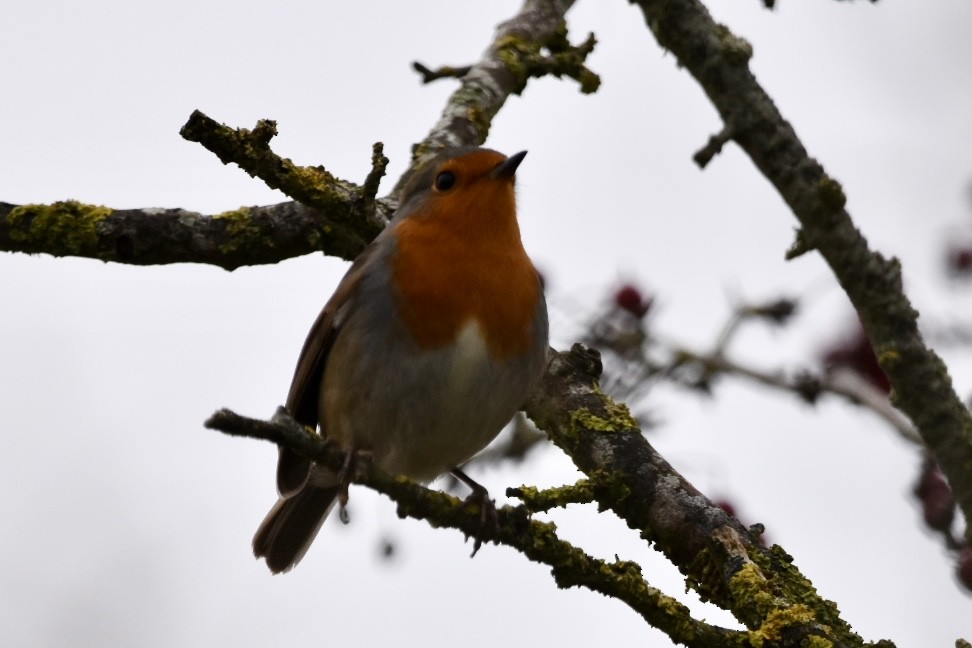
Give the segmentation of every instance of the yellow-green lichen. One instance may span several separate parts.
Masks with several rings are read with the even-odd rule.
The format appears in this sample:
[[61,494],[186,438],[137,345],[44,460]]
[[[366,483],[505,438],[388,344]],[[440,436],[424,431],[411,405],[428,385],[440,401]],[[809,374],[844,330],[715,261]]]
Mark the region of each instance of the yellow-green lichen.
[[745,65],[753,55],[753,49],[751,44],[745,39],[734,34],[724,25],[718,25],[716,29],[716,34],[719,39],[720,48],[730,63],[737,65]]
[[525,87],[531,72],[531,63],[539,54],[540,46],[533,42],[522,39],[515,35],[509,35],[497,41],[496,46],[497,55],[507,69],[517,81],[518,88],[515,92],[519,94]]
[[743,565],[732,577],[729,584],[731,593],[735,601],[743,604],[748,608],[753,609],[760,618],[765,618],[778,608],[780,602],[769,590],[769,585],[764,575],[755,563],[750,562]]
[[821,201],[828,210],[835,211],[842,210],[846,204],[846,197],[839,182],[825,175],[818,183],[818,193]]
[[484,142],[489,132],[494,111],[483,110],[483,106],[488,105],[488,98],[483,88],[476,84],[465,84],[453,95],[452,102],[464,111],[464,116],[474,127],[479,134],[480,141]]
[[254,242],[263,239],[264,234],[261,228],[255,224],[251,216],[251,209],[244,207],[238,209],[224,212],[214,215],[213,219],[226,222],[227,241],[219,246],[220,252],[228,255],[250,246]]
[[623,474],[614,471],[602,470],[589,471],[590,480],[596,488],[595,492],[599,511],[603,511],[610,507],[627,499],[631,494],[631,490],[624,478]]
[[[793,563],[793,558],[777,545],[773,545],[768,552],[751,552],[750,556],[767,573],[774,573],[773,586],[780,589],[786,600],[813,611],[815,623],[824,628],[831,634],[852,644],[860,639],[840,617],[840,612],[835,603],[819,596],[811,581],[800,572]],[[765,618],[773,607],[779,607],[767,591],[764,597],[757,599],[770,608],[759,607],[760,617]],[[747,581],[754,587],[760,587],[759,581],[765,582],[755,565],[753,569],[759,576],[759,580]],[[739,595],[746,595],[745,586],[747,580],[744,576],[740,583]],[[768,582],[761,588],[768,590]]]
[[578,427],[603,432],[611,432],[628,431],[639,428],[636,420],[630,413],[626,405],[604,398],[604,417],[596,414],[586,407],[575,410],[571,413],[571,425],[574,429]]
[[346,182],[339,180],[322,167],[302,166],[293,164],[290,160],[285,159],[291,175],[289,185],[282,188],[285,192],[296,200],[325,211],[336,207],[341,208],[345,206],[347,202],[346,197],[354,193],[352,187]]
[[[712,551],[708,548],[703,548],[696,555],[688,569],[685,581],[685,593],[694,590],[702,601],[709,602],[717,599],[716,593],[723,589],[722,580],[722,567],[712,559]],[[643,531],[641,535],[645,540],[651,541],[650,535]]]
[[24,244],[28,251],[45,252],[56,256],[77,255],[90,256],[98,247],[97,224],[114,212],[111,208],[81,203],[77,201],[69,200],[46,205],[33,204],[20,206],[13,209],[6,218],[11,229],[10,235],[11,239]]
[[555,508],[563,508],[572,503],[588,503],[594,501],[595,497],[592,483],[588,480],[583,479],[573,484],[543,489],[525,485],[511,490],[515,492],[515,496],[523,502],[530,511],[537,512],[545,511]]
[[[782,637],[784,630],[792,627],[809,625],[815,623],[815,615],[808,607],[798,604],[785,608],[777,609],[771,612],[759,628],[748,633],[752,647],[759,648],[765,641],[778,642]],[[818,637],[826,643],[821,645],[831,646],[830,642]]]
[[892,347],[882,349],[878,358],[881,367],[893,368],[900,362],[901,358],[898,348]]

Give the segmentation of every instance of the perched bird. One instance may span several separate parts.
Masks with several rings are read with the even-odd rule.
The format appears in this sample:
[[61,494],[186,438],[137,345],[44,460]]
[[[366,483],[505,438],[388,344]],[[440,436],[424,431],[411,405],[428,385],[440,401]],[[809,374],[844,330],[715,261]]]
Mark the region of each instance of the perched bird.
[[[302,425],[319,426],[322,435],[349,452],[366,450],[381,469],[426,483],[459,466],[488,444],[525,402],[544,369],[548,339],[547,311],[539,276],[522,246],[515,208],[515,172],[527,152],[508,157],[486,148],[458,148],[445,151],[415,172],[402,191],[400,206],[391,223],[355,260],[312,327],[300,355],[285,407]],[[290,570],[301,560],[344,486],[335,473],[281,447],[277,472],[279,499],[256,532],[252,549],[276,573]]]

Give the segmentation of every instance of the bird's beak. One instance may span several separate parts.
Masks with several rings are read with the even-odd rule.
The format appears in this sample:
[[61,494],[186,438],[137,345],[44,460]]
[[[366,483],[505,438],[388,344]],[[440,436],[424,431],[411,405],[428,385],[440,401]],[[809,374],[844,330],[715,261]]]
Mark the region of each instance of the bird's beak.
[[495,180],[504,179],[508,179],[513,177],[519,165],[527,154],[527,151],[522,151],[509,157],[490,172],[490,178]]

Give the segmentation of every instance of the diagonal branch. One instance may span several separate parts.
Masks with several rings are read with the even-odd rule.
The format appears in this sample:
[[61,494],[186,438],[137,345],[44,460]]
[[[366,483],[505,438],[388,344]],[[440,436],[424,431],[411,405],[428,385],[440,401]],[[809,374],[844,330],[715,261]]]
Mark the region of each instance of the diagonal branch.
[[[881,365],[893,386],[892,401],[911,419],[954,490],[966,520],[972,520],[972,417],[955,392],[946,367],[940,358],[926,346],[917,326],[917,313],[904,294],[899,263],[871,250],[844,207],[846,200],[841,186],[808,154],[789,123],[784,119],[748,67],[752,46],[715,22],[699,0],[636,0],[656,38],[700,84],[721,115],[728,131],[782,196],[802,225],[789,258],[815,249],[824,257],[857,310]],[[972,541],[972,523],[965,532]]]
[[[574,5],[574,0],[525,0],[519,12],[507,21],[498,26],[493,40],[478,62],[471,66],[461,78],[460,86],[450,97],[439,120],[424,140],[414,148],[411,169],[403,175],[396,186],[396,192],[406,183],[412,171],[423,162],[445,148],[456,146],[475,146],[483,144],[486,140],[492,120],[511,95],[523,93],[530,76],[539,76],[536,66],[541,48],[551,45],[556,49],[567,38],[564,23],[566,12]],[[592,38],[581,46],[580,63],[594,47]],[[543,73],[555,74],[552,65]],[[587,84],[596,86],[590,79]]]
[[321,167],[308,167],[296,165],[289,159],[280,157],[270,149],[269,142],[276,134],[276,122],[261,119],[253,129],[234,129],[218,123],[196,109],[179,132],[188,141],[197,142],[218,156],[224,164],[235,163],[250,175],[261,178],[271,189],[279,189],[295,200],[328,215],[334,223],[355,228],[365,240],[371,240],[387,224],[387,219],[374,212],[374,201],[378,186],[377,182],[383,174],[388,161],[382,154],[382,144],[375,144],[373,159],[373,169],[364,187],[339,179]]
[[597,380],[602,370],[598,353],[576,344],[570,352],[554,354],[540,390],[527,405],[526,412],[589,478],[584,487],[591,489],[600,505],[609,508],[658,548],[687,576],[688,583],[705,599],[730,611],[754,633],[780,634],[785,626],[787,637],[824,636],[836,645],[857,646],[863,642],[840,616],[835,604],[819,596],[809,581],[793,566],[791,557],[778,547],[767,549],[759,543],[760,528],[747,529],[700,493],[654,450],[625,406],[617,404],[600,391]]
[[[834,604],[819,597],[782,548],[765,549],[759,542],[760,528],[748,529],[704,497],[654,451],[624,407],[611,401],[596,386],[601,364],[596,353],[577,344],[569,353],[554,353],[541,387],[526,411],[574,461],[588,478],[571,487],[543,492],[526,486],[509,492],[523,500],[526,506],[500,508],[496,531],[482,528],[480,515],[450,495],[428,490],[403,478],[393,478],[368,465],[360,465],[354,480],[389,496],[398,504],[399,515],[428,520],[433,526],[455,528],[467,535],[513,547],[534,561],[549,565],[560,588],[580,585],[622,601],[677,642],[690,646],[757,646],[787,638],[786,645],[797,645],[816,637],[834,646],[863,646],[863,642],[840,617]],[[605,562],[594,558],[559,538],[552,525],[528,518],[528,510],[542,510],[569,502],[597,501],[600,507],[610,508],[675,563],[703,598],[733,612],[750,629],[746,632],[726,630],[693,619],[683,605],[646,583],[638,566],[626,561]],[[342,464],[345,454],[279,410],[270,422],[248,419],[222,409],[205,422],[207,427],[235,435],[269,440],[337,470]]]

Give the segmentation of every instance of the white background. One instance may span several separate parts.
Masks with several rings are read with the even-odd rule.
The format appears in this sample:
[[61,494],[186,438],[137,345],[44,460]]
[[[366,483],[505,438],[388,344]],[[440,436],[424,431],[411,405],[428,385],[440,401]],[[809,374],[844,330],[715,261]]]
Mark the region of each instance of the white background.
[[[219,406],[266,417],[283,401],[303,336],[347,264],[317,255],[230,273],[206,266],[130,267],[85,260],[5,254],[0,259],[0,640],[6,646],[535,645],[666,645],[664,638],[621,604],[583,590],[558,591],[546,571],[507,549],[487,545],[473,561],[459,534],[396,518],[392,505],[361,488],[352,491],[352,525],[329,522],[299,569],[275,578],[250,553],[251,534],[273,500],[274,448],[202,429],[202,421]],[[180,207],[210,213],[286,199],[177,134],[195,107],[232,126],[251,127],[260,117],[278,120],[274,150],[300,164],[322,164],[339,176],[360,182],[368,171],[372,141],[381,140],[391,161],[385,191],[406,166],[409,148],[434,124],[454,83],[421,86],[409,63],[461,64],[474,61],[517,2],[67,2],[7,0],[0,15],[0,200],[19,204],[71,198],[116,207]],[[767,368],[806,366],[853,318],[819,257],[782,260],[796,223],[774,191],[732,144],[702,173],[690,157],[721,124],[694,80],[652,41],[638,10],[624,3],[583,1],[568,15],[574,41],[594,30],[601,42],[589,63],[604,79],[596,96],[581,96],[572,81],[531,81],[523,98],[512,98],[494,122],[488,145],[505,152],[531,151],[517,176],[524,244],[548,279],[554,343],[566,347],[620,281],[634,280],[658,294],[657,328],[671,338],[703,349],[713,341],[734,299],[763,299],[788,294],[805,298],[799,320],[786,332],[749,328],[731,349],[734,358]],[[908,288],[927,326],[969,318],[969,290],[946,282],[941,269],[945,242],[970,235],[972,5],[961,0],[926,3],[781,0],[773,13],[750,1],[710,3],[716,17],[755,46],[751,67],[810,151],[845,187],[850,212],[873,246],[904,261]],[[926,648],[972,638],[972,600],[958,588],[939,542],[924,531],[909,492],[919,457],[873,416],[831,399],[814,408],[738,381],[724,380],[711,400],[663,388],[637,407],[662,422],[650,439],[692,482],[714,497],[731,498],[745,522],[760,521],[864,638]],[[581,507],[555,517],[564,535],[600,556],[641,560],[648,581],[688,601],[679,575],[614,518]],[[548,450],[517,467],[477,474],[496,496],[519,483],[554,485],[577,477],[565,457]],[[960,394],[972,392],[972,364],[967,351],[943,349]],[[698,605],[698,615],[731,626],[724,612]],[[391,561],[378,557],[386,538],[397,546]]]

